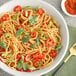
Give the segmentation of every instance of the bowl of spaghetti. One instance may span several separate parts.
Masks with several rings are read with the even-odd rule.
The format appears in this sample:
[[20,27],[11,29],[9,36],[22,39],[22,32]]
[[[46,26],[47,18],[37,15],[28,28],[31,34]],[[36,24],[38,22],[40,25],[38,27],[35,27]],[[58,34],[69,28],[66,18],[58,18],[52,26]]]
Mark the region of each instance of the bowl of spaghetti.
[[[56,67],[58,65],[65,55],[68,47],[69,41],[69,35],[67,25],[64,19],[60,13],[51,5],[41,0],[26,0],[28,1],[22,0],[13,0],[1,6],[0,9],[1,10],[0,13],[0,67],[5,71],[13,75],[20,76],[26,76],[24,75],[33,76],[38,76],[46,73],[50,71]],[[8,7],[9,6],[11,7]]]

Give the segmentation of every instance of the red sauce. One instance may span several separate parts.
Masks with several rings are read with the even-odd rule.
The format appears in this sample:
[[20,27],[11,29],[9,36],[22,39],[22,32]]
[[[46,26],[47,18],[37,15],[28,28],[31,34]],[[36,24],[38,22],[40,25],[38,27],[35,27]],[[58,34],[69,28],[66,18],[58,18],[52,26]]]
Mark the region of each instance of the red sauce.
[[65,3],[65,7],[67,12],[72,15],[76,15],[76,0],[66,0]]

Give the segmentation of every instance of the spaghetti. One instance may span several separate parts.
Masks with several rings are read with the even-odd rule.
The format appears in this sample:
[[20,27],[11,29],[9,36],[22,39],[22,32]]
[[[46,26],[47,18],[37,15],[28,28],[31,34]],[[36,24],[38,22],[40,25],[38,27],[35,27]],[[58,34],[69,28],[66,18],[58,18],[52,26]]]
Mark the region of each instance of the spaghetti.
[[47,14],[46,13],[43,9],[39,7],[35,8],[30,8],[32,7],[28,6],[22,8],[22,7],[18,5],[19,6],[16,6],[12,12],[8,12],[0,17],[0,60],[10,67],[11,68],[15,70],[28,72],[32,72],[32,71],[41,69],[50,65],[54,62],[53,61],[55,58],[61,47],[61,41],[60,30],[59,25],[53,17]]

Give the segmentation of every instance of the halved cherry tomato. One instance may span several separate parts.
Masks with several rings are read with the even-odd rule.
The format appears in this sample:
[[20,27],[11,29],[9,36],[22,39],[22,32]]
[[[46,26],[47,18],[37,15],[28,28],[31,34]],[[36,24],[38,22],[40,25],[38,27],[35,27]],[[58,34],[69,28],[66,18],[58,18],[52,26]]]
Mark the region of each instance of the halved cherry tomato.
[[25,12],[26,13],[25,9],[23,12],[23,16],[27,18],[29,17],[30,13],[30,11],[27,11],[28,15],[26,16]]
[[31,32],[31,38],[36,38],[37,36],[37,32]]
[[19,60],[17,61],[21,60],[22,57],[20,53],[18,53],[16,58]]
[[41,16],[44,12],[45,11],[41,8],[40,9],[39,7],[38,12]]
[[33,65],[37,68],[39,64],[40,60],[37,60],[33,62]]
[[24,70],[25,69],[20,69],[20,70],[17,68],[16,70],[20,71],[23,72]]
[[51,50],[49,54],[51,58],[52,57],[56,57],[57,53],[57,51],[55,50]]
[[3,48],[0,48],[0,52],[5,52],[7,51]]
[[26,72],[34,72],[34,70],[26,70]]
[[14,9],[15,12],[21,11],[22,9],[23,8],[19,5],[17,5]]
[[55,43],[53,39],[50,38],[46,40],[45,43],[46,47],[50,47],[54,45],[54,43]]
[[1,21],[7,21],[9,17],[8,14],[6,14],[1,17]]
[[47,26],[50,22],[50,19],[49,21],[46,21]]
[[25,55],[24,58],[24,62],[29,61],[30,61],[31,58],[30,55]]
[[39,59],[43,59],[45,57],[44,53],[37,52],[33,54],[32,55],[32,56],[34,60]]
[[24,26],[22,25],[17,25],[16,28],[17,31],[19,28],[23,28],[24,30]]
[[0,30],[0,38],[3,34],[3,30]]

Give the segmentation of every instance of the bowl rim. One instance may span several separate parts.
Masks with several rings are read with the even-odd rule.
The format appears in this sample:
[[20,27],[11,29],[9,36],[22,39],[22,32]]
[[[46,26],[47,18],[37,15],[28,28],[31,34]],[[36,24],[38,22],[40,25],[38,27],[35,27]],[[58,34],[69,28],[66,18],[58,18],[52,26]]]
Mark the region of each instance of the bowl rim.
[[[42,75],[50,71],[51,71],[56,67],[57,67],[64,57],[67,51],[69,44],[69,33],[66,21],[65,20],[58,10],[52,5],[42,0],[36,0],[38,1],[45,4],[45,5],[49,5],[47,6],[51,7],[59,14],[63,21],[65,25],[67,36],[67,43],[65,48],[65,52],[64,53],[60,59],[57,63],[58,64],[54,64],[56,65],[54,66],[48,70],[41,73],[38,75]],[[1,69],[2,69],[10,74],[15,75],[17,76],[18,75],[14,73],[10,71],[10,72],[5,69],[4,69],[3,65],[2,68],[0,65]],[[9,1],[0,6],[1,9],[3,6],[13,2],[14,0],[10,0],[12,1]],[[1,61],[0,64],[3,64]],[[17,1],[19,0],[16,0]]]
[[66,0],[62,0],[61,5],[61,7],[64,13],[69,16],[72,17],[76,17],[76,15],[72,15],[67,12],[65,8],[64,4]]

